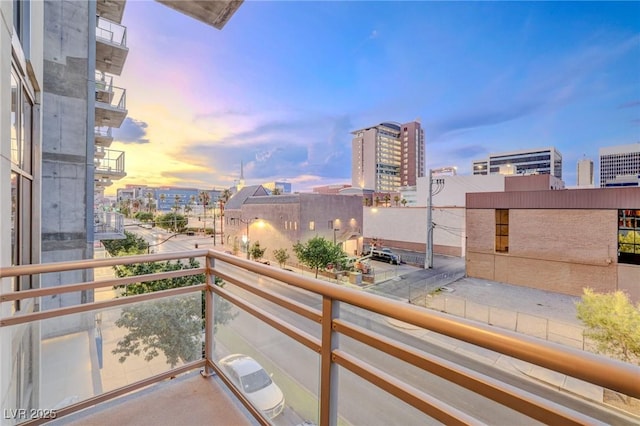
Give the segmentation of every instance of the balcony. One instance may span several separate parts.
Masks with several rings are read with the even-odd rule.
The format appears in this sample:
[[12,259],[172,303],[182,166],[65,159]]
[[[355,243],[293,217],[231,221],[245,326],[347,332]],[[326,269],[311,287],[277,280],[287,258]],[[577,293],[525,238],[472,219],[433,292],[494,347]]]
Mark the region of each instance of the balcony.
[[126,108],[126,90],[112,85],[112,77],[101,73],[97,73],[96,82],[95,105],[95,126],[99,128],[106,127],[119,127],[126,117],[128,112]]
[[116,239],[121,239],[125,238],[124,229],[124,217],[122,214],[114,212],[94,212],[94,241]]
[[94,134],[95,141],[95,145],[98,146],[108,148],[111,144],[113,142],[112,129],[111,127],[95,127]]
[[172,0],[156,0],[160,3],[218,29],[222,29],[236,11],[242,4],[244,0],[229,0],[207,1],[194,1]]
[[[9,365],[40,370],[38,385],[26,383],[39,391],[32,408],[10,401],[3,408],[22,424],[43,424],[47,419],[29,419],[28,412],[58,418],[61,423],[92,424],[270,424],[270,420],[254,397],[220,361],[230,353],[248,354],[266,370],[265,383],[276,383],[284,394],[285,410],[271,421],[276,424],[298,424],[308,421],[321,425],[350,424],[535,424],[637,424],[637,417],[528,378],[521,371],[537,369],[567,385],[589,387],[597,393],[607,389],[635,398],[640,397],[640,367],[497,328],[461,319],[262,264],[212,250],[199,249],[182,252],[0,268],[0,278],[30,277],[35,282],[43,275],[79,276],[72,271],[89,271],[97,279],[77,283],[63,280],[60,286],[2,294],[1,342],[9,361],[19,358],[7,349],[26,335],[40,336],[32,350],[40,356],[40,365],[25,366],[26,355]],[[200,263],[189,268],[114,279],[111,267],[180,260],[187,265],[191,257]],[[192,284],[151,293],[124,295],[132,284],[184,278],[196,278]],[[58,304],[54,310],[30,311],[29,306],[48,306],[47,299],[66,300],[79,292],[92,294],[87,304]],[[19,302],[23,309],[14,315],[9,307]],[[64,322],[66,332],[50,332]],[[499,360],[494,362],[477,362],[481,358]]]
[[123,178],[126,176],[125,167],[125,154],[123,151],[101,148],[97,148],[94,160],[94,179],[103,179],[118,180]]
[[96,20],[96,69],[100,71],[116,75],[121,75],[128,52],[126,27],[97,15]]
[[126,0],[96,0],[96,6],[97,14],[101,17],[109,20],[114,22],[121,23],[125,6],[126,4]]

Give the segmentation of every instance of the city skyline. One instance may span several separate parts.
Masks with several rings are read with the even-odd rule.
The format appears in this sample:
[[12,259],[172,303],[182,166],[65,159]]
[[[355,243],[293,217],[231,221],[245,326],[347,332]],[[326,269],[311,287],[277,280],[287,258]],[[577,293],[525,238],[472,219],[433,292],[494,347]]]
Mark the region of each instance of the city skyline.
[[124,17],[130,51],[127,66],[115,84],[127,88],[128,115],[111,148],[127,151],[126,177],[107,190],[108,195],[128,183],[198,187],[230,187],[239,177],[241,160],[247,184],[278,180],[289,181],[296,192],[320,185],[351,182],[351,131],[382,122],[420,120],[425,131],[427,168],[455,165],[461,174],[470,174],[472,161],[493,152],[554,146],[563,154],[565,183],[574,185],[577,161],[585,156],[597,160],[598,148],[640,141],[640,28],[638,3],[599,3],[293,2],[245,2],[221,32],[152,2],[127,2]]

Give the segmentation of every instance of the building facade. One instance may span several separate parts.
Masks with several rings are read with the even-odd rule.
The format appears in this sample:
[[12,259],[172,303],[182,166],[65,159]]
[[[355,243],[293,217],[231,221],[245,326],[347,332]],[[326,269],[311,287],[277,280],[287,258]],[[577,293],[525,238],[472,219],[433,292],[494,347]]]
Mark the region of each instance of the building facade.
[[601,148],[599,151],[600,171],[600,187],[621,186],[640,186],[640,142],[636,142],[638,143]]
[[523,150],[490,154],[487,159],[477,160],[472,162],[473,175],[502,174],[513,175],[550,174],[562,180],[562,157],[558,150],[553,147],[544,148],[529,150]]
[[357,130],[352,132],[352,186],[358,188],[372,190],[379,192],[397,192],[400,187],[416,185],[417,178],[425,176],[425,149],[424,132],[418,121],[403,124],[392,122],[385,122],[378,125]]
[[640,188],[601,188],[557,191],[521,191],[467,194],[466,211],[466,270],[468,276],[579,296],[586,286],[600,292],[625,291],[636,301],[640,299]]
[[255,242],[259,242],[261,247],[267,249],[264,258],[273,260],[273,249],[287,249],[292,262],[296,262],[292,247],[299,242],[304,243],[311,238],[318,236],[342,245],[344,251],[351,256],[362,251],[362,198],[356,195],[336,195],[312,193],[301,193],[275,196],[267,194],[262,186],[245,187],[230,199],[225,210],[225,246],[243,252]]
[[592,159],[584,158],[579,160],[577,164],[577,172],[576,187],[594,187],[594,165]]
[[[466,240],[465,227],[465,193],[470,192],[485,192],[504,191],[506,177],[501,175],[483,176],[456,176],[440,176],[434,178],[432,220],[435,225],[433,233],[434,253],[455,256],[464,256]],[[429,177],[418,178],[415,193],[411,195],[412,204],[406,203],[398,206],[393,201],[390,208],[373,206],[364,209],[363,216],[365,244],[375,239],[383,245],[388,247],[414,251],[422,253],[426,252],[427,234],[427,202],[429,186]]]

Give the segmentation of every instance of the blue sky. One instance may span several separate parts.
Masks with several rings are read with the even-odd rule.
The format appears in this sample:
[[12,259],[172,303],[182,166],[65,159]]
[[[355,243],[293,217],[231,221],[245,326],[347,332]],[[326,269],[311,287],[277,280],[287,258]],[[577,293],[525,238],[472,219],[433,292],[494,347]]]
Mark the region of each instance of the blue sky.
[[128,176],[116,184],[139,183],[205,188],[231,186],[238,177],[242,160],[247,184],[287,179],[298,192],[323,184],[351,182],[351,131],[385,121],[405,122],[420,119],[426,135],[427,168],[456,165],[462,175],[470,173],[471,161],[493,152],[554,146],[563,154],[563,178],[568,185],[575,184],[576,161],[585,155],[597,162],[599,147],[640,142],[640,2],[377,2],[245,1],[222,31],[217,30],[152,1],[128,1],[124,14],[130,56],[115,84],[127,88],[128,117],[111,148],[125,150]]

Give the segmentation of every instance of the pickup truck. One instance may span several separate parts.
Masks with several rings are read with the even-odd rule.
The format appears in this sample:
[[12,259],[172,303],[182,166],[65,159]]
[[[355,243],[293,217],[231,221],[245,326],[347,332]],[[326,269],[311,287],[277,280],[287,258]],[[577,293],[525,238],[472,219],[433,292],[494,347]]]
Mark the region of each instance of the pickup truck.
[[394,264],[398,265],[401,261],[400,256],[394,253],[388,248],[384,248],[380,249],[375,249],[371,250],[364,255],[370,255],[372,260],[377,260],[390,263],[390,264]]

